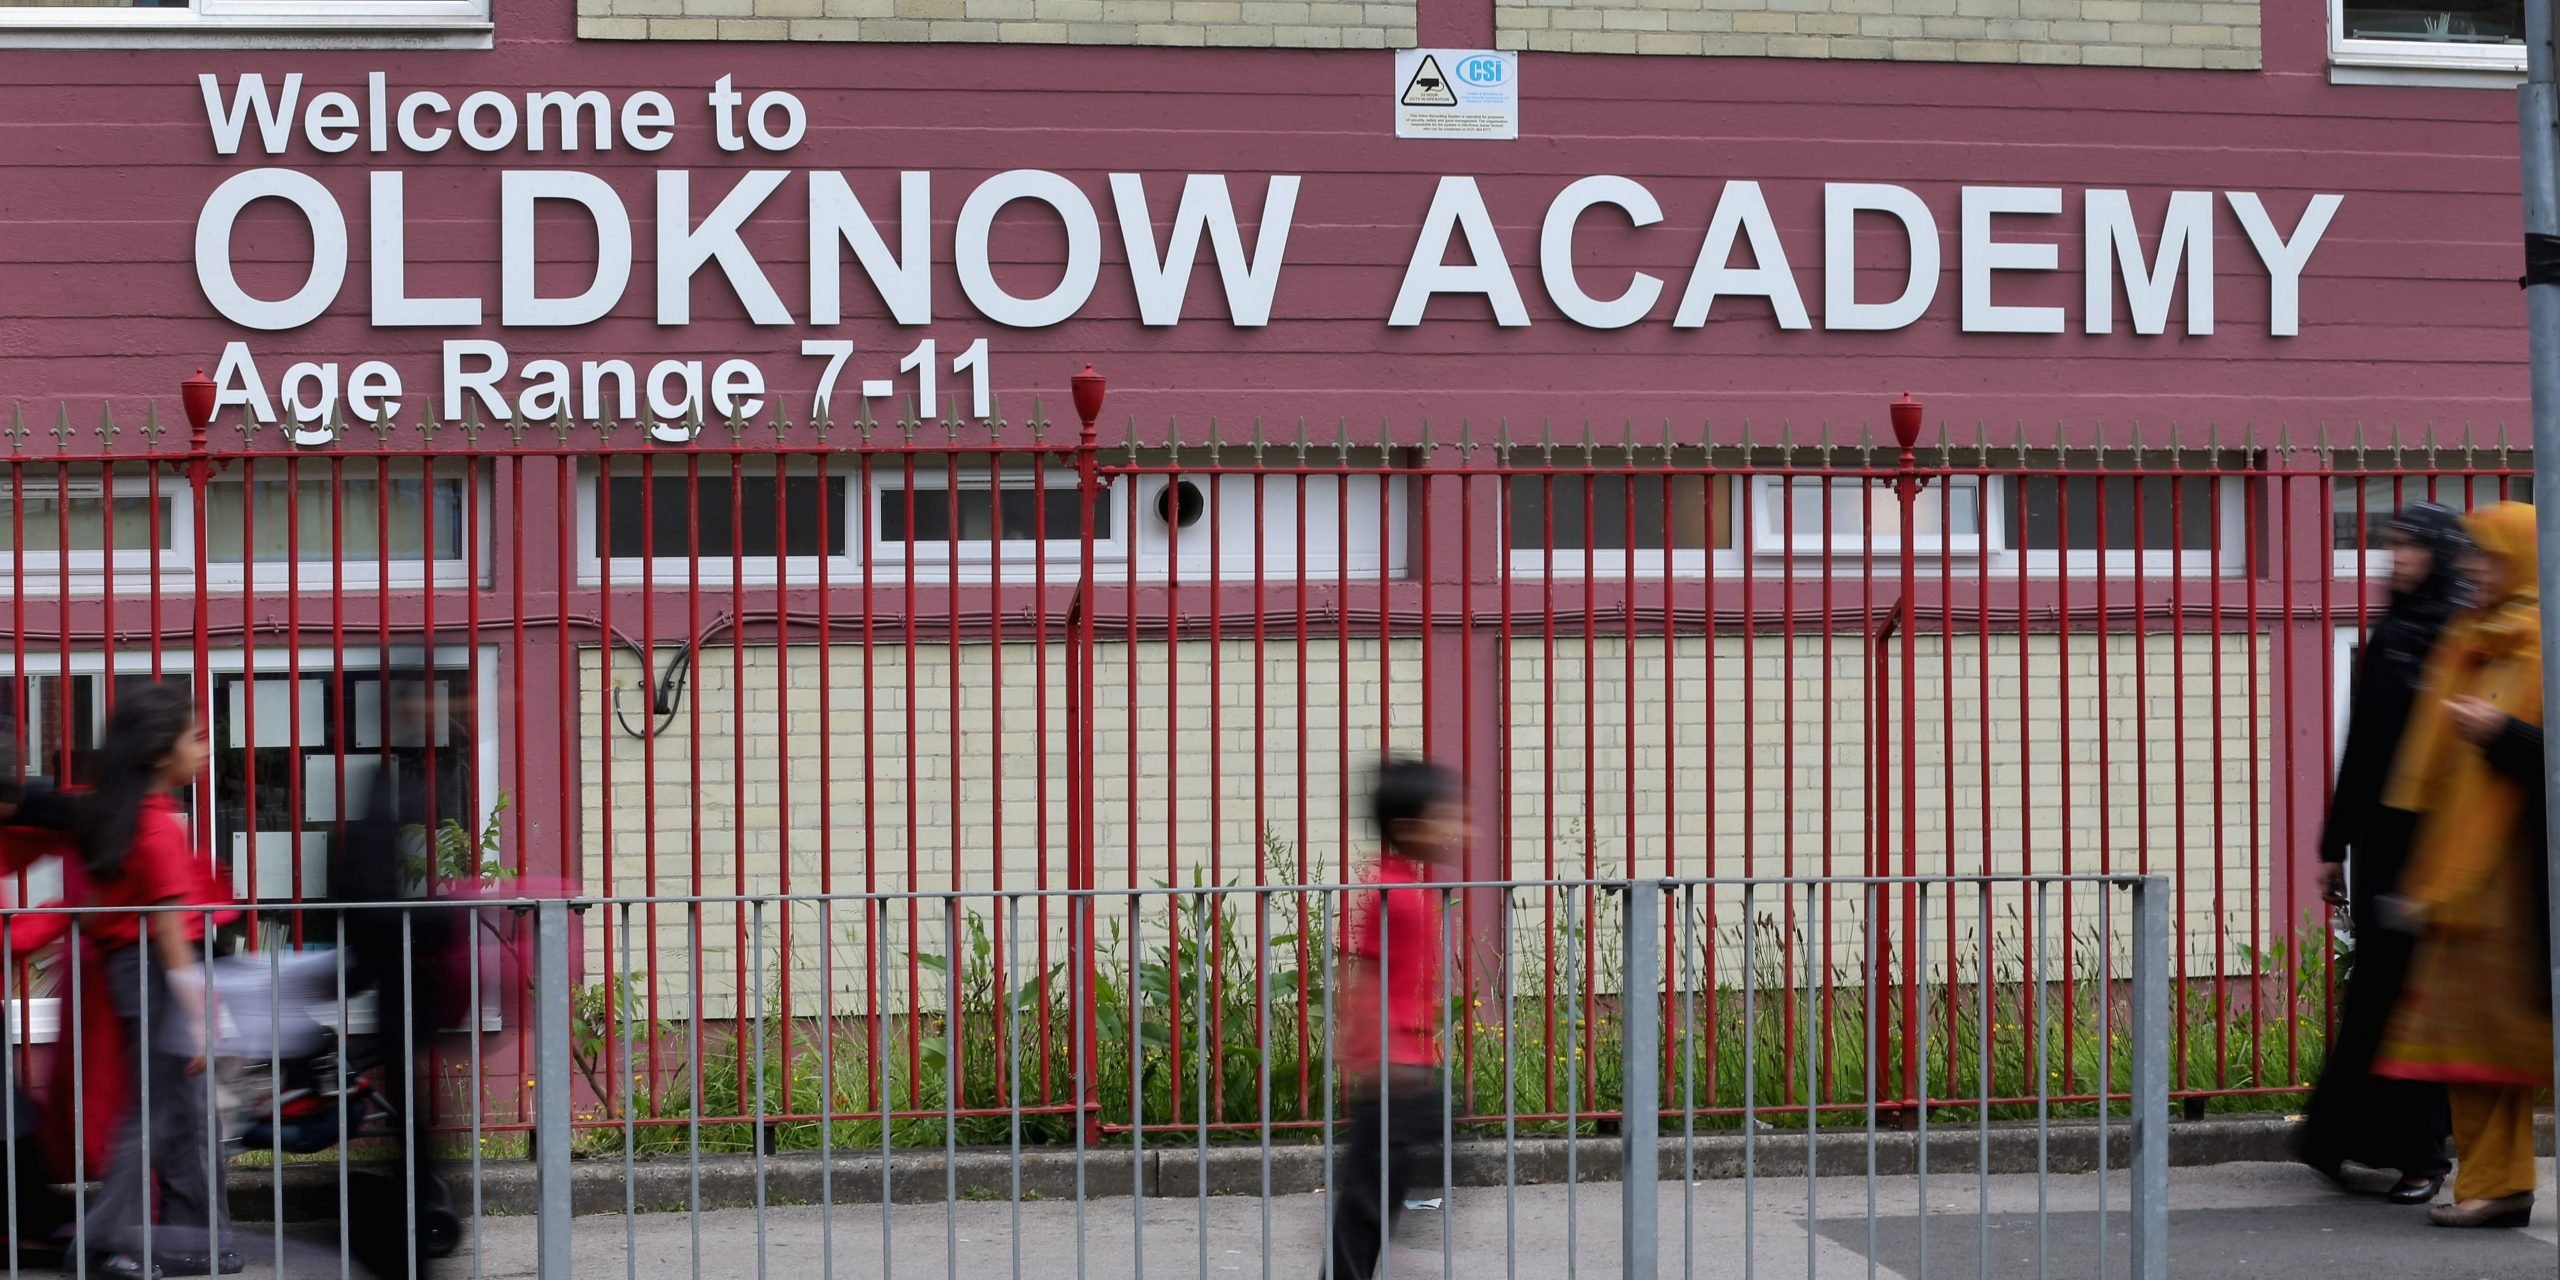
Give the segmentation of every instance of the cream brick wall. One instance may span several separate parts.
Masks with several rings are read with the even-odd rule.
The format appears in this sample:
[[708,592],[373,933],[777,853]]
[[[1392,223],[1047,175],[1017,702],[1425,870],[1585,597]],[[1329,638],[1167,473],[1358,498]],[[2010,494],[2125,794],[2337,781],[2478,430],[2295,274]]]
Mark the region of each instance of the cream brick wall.
[[[705,649],[697,658],[686,711],[652,744],[595,728],[612,723],[597,692],[584,712],[584,862],[592,886],[617,896],[693,894],[697,848],[705,894],[782,892],[793,894],[1024,889],[1068,883],[1065,647],[970,644],[918,648],[800,645]],[[1264,840],[1255,823],[1257,796],[1276,845],[1270,879],[1294,879],[1301,840],[1315,880],[1336,880],[1344,851],[1366,848],[1366,816],[1342,802],[1390,742],[1419,745],[1421,651],[1415,641],[1271,645],[1258,659],[1249,640],[1100,644],[1096,658],[1097,883],[1105,888],[1254,883]],[[829,962],[818,940],[833,937],[837,999],[855,1009],[884,940],[895,986],[905,983],[908,955],[943,952],[942,901],[893,904],[883,935],[863,923],[862,905],[770,907],[762,942],[771,1000],[778,1001],[786,914],[797,1011]],[[659,906],[652,937],[645,910],[634,907],[630,968],[657,971],[662,1012],[688,1010],[691,966],[700,963],[706,1015],[727,1016],[740,983],[739,936],[757,923],[717,904],[693,921],[682,906]],[[1064,915],[1026,902],[1023,925],[1064,941]],[[621,968],[621,946],[590,930],[589,967]],[[640,672],[627,654],[617,657],[613,678],[629,685]],[[599,689],[598,656],[588,652],[581,688]],[[1105,902],[1104,918],[1128,920],[1129,901]],[[1135,911],[1146,922],[1163,917],[1160,897]],[[992,915],[994,900],[979,897],[967,909]],[[1038,724],[1045,666],[1046,737]],[[1035,963],[1037,946],[1026,938],[1021,963]]]
[[[2251,785],[2274,777],[2265,739],[2271,708],[2266,646],[2257,636],[2109,635],[2103,644],[2093,635],[2026,637],[1975,638],[1922,636],[1918,650],[1917,840],[1922,874],[2060,872],[2066,830],[2074,870],[2133,869],[2144,855],[2184,893],[2176,909],[2191,972],[2244,969],[2254,904],[2265,900],[2273,858],[2265,804],[2252,805]],[[1551,667],[1542,640],[1511,655],[1508,729],[1512,858],[1521,875],[1539,874],[1553,833],[1558,875],[1862,875],[1869,849],[1869,649],[1855,633],[1834,638],[1826,660],[1821,637],[1754,637],[1747,660],[1741,636],[1649,638],[1559,644]],[[1827,890],[1808,914],[1798,890],[1793,915],[1832,924],[1831,960],[1845,981],[1862,972],[1860,892]],[[1968,888],[1939,899],[1928,923],[1938,968],[1952,927],[1963,972],[1979,955],[1981,895]],[[1998,953],[2012,956],[2033,894],[2006,887],[1991,904]],[[1741,963],[1742,893],[1715,893],[1722,973]],[[1785,923],[1791,903],[1779,889],[1760,889],[1750,916]],[[2096,929],[2092,908],[2075,903],[2075,928]],[[2184,687],[2172,676],[2183,655]]]
[[[585,866],[596,889],[622,895],[691,893],[698,848],[704,893],[773,892],[813,893],[1025,889],[1066,884],[1066,672],[1062,645],[1046,651],[1046,740],[1039,729],[1041,655],[1027,644],[918,648],[794,645],[704,650],[682,713],[654,744],[605,734],[604,694],[584,695]],[[2261,639],[2113,635],[2106,640],[2105,714],[2097,637],[2027,639],[1958,637],[1950,656],[1929,636],[1920,642],[1919,848],[1922,871],[2058,871],[2067,826],[2075,869],[2132,868],[2146,843],[2153,868],[2175,872],[2184,846],[2182,933],[2190,972],[2241,972],[2270,872],[2266,806],[2251,804],[2251,783],[2272,777],[2263,736],[2272,688]],[[1510,858],[1519,877],[1557,876],[1859,874],[1868,854],[1868,652],[1852,633],[1822,640],[1732,636],[1559,641],[1551,668],[1544,641],[1520,646],[1506,663]],[[1294,880],[1301,838],[1312,878],[1329,881],[1370,843],[1353,793],[1386,742],[1420,742],[1420,652],[1415,642],[1254,646],[1249,641],[1101,645],[1097,679],[1098,884],[1106,888],[1256,881],[1256,796],[1278,845],[1267,880]],[[609,953],[604,930],[589,929],[589,970],[655,971],[662,1017],[688,1013],[697,965],[706,1016],[729,1017],[762,971],[774,1007],[787,971],[795,1011],[812,1012],[823,989],[841,1012],[865,1009],[874,988],[895,1008],[937,979],[910,959],[947,949],[944,901],[922,898],[869,917],[861,904],[768,906],[762,919],[729,906],[625,908]],[[1859,980],[1864,893],[1824,889],[1812,903],[1771,888],[1698,896],[1689,972],[1731,983],[1747,961],[1800,978],[1825,932],[1837,981]],[[1545,982],[1564,908],[1533,892],[1516,901],[1512,945],[1525,991]],[[1931,972],[1942,972],[1952,938],[1962,976],[1978,963],[1982,899],[1968,888],[1929,911]],[[977,897],[967,912],[1017,921],[1022,978],[1066,942],[1063,910]],[[1999,964],[2016,965],[2034,894],[2005,886],[1989,906]],[[1157,940],[1164,900],[1102,899],[1103,938]],[[2094,963],[2100,896],[2082,891],[2048,929],[2049,947],[2076,931],[2080,962]],[[1756,917],[1767,928],[1747,958],[1739,922]],[[631,684],[638,665],[622,656],[613,676]],[[602,686],[592,651],[581,687]]]
[[1829,58],[2249,70],[2261,67],[2259,3],[2193,3],[2186,0],[1496,0],[1497,45],[1502,48],[1593,53]]
[[1410,0],[1329,3],[1311,0],[580,0],[578,26],[581,38],[633,40],[960,42],[1196,47],[1383,48],[1412,46],[1416,41],[1416,5]]

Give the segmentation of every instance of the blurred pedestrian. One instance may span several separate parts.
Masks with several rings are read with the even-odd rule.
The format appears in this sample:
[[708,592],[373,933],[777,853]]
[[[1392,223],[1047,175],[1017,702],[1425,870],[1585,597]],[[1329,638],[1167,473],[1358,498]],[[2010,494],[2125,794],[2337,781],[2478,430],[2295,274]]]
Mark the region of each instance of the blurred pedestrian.
[[[8,1142],[9,1248],[20,1266],[46,1266],[56,1262],[73,1223],[73,1202],[57,1185],[71,1181],[68,1173],[55,1167],[47,1115],[29,1091],[28,1064],[20,1049],[19,1026],[0,1038],[0,1050],[11,1057]],[[0,875],[13,879],[67,847],[62,834],[68,814],[60,796],[40,784],[31,787],[23,780],[14,747],[17,726],[0,723]],[[29,955],[64,918],[13,912],[8,918],[10,998],[3,1006],[16,1018],[28,994],[15,984],[24,976]]]
[[2397,893],[2379,904],[2384,921],[2420,935],[2406,991],[2389,1024],[2375,1069],[2386,1076],[2443,1082],[2448,1090],[2457,1160],[2453,1201],[2431,1209],[2432,1221],[2447,1227],[2520,1227],[2529,1220],[2535,1194],[2533,1097],[2553,1080],[2545,865],[2541,661],[2534,510],[2509,501],[2475,512],[2468,525],[2480,552],[2480,609],[2457,623],[2440,642],[2384,803],[2421,814],[2420,830]]
[[2391,602],[2366,639],[2357,660],[2344,751],[2320,849],[2326,898],[2349,908],[2353,942],[2352,963],[2322,1072],[2295,1140],[2296,1157],[2340,1186],[2346,1161],[2401,1175],[2384,1197],[2402,1205],[2435,1200],[2451,1167],[2446,1150],[2450,1121],[2444,1087],[2435,1081],[2401,1080],[2372,1074],[2373,1060],[2408,973],[2414,938],[2381,925],[2375,904],[2396,891],[2417,825],[2417,815],[2382,803],[2384,789],[2437,641],[2471,594],[2465,574],[2474,549],[2458,512],[2436,503],[2413,503],[2394,516],[2386,534],[2391,557]]
[[101,969],[125,1050],[116,1056],[128,1096],[148,1103],[124,1109],[108,1156],[105,1178],[80,1227],[89,1274],[117,1280],[238,1273],[244,1265],[238,1252],[217,1248],[228,1218],[208,1101],[206,1031],[212,1015],[201,965],[205,912],[137,909],[202,906],[219,897],[172,793],[199,778],[209,758],[205,727],[183,688],[155,683],[123,694],[112,709],[100,744],[92,790],[81,799],[77,858],[65,868],[75,904],[124,909],[88,917],[81,934],[99,948]]
[[462,1017],[467,999],[458,997],[455,960],[464,918],[454,910],[399,907],[440,891],[446,878],[479,874],[477,844],[464,849],[468,867],[440,867],[438,828],[456,821],[472,842],[479,815],[468,811],[470,786],[452,715],[428,679],[394,682],[384,708],[386,752],[353,821],[335,847],[329,871],[331,900],[351,907],[342,915],[348,995],[374,994],[376,1057],[390,1069],[384,1088],[398,1113],[391,1173],[351,1189],[353,1261],[382,1280],[422,1280],[432,1259],[452,1249],[454,1210],[434,1152],[430,1128],[436,1039]]
[[1338,1064],[1350,1083],[1352,1133],[1330,1180],[1329,1280],[1368,1280],[1376,1271],[1386,1237],[1401,1214],[1414,1171],[1440,1143],[1446,1106],[1441,1043],[1443,941],[1441,893],[1428,882],[1455,876],[1468,837],[1463,794],[1456,775],[1435,764],[1405,760],[1382,765],[1372,796],[1373,816],[1384,847],[1368,878],[1378,889],[1354,893],[1345,908],[1341,989],[1334,1030]]

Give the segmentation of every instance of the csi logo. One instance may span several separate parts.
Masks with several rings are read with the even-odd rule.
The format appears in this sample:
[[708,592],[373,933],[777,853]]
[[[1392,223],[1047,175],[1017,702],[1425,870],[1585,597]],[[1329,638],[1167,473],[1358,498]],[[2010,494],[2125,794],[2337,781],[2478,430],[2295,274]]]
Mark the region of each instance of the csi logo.
[[1460,82],[1479,87],[1498,87],[1507,80],[1507,65],[1503,59],[1487,56],[1479,56],[1461,60],[1456,64],[1455,77]]

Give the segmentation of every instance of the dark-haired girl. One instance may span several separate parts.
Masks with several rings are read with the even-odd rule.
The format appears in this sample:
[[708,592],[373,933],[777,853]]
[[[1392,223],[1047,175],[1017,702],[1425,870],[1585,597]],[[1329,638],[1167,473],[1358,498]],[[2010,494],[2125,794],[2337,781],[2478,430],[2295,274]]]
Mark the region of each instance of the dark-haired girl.
[[[215,1250],[226,1220],[207,1100],[205,1041],[209,1008],[200,960],[206,920],[200,911],[138,909],[200,906],[215,900],[214,889],[172,793],[200,775],[208,758],[204,725],[183,689],[157,684],[124,693],[110,714],[77,833],[77,902],[122,910],[90,916],[83,926],[85,945],[97,947],[121,1033],[131,1095],[149,1103],[126,1110],[110,1148],[107,1175],[81,1228],[91,1274],[121,1280],[236,1273],[243,1265],[237,1252]],[[158,1221],[151,1221],[154,1185],[159,1192]]]

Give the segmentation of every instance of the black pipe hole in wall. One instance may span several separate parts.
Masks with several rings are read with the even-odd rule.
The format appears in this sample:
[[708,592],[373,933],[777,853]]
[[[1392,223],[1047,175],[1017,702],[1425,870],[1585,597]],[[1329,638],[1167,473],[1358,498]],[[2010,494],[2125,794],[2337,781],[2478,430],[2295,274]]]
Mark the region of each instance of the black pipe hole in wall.
[[1170,527],[1189,528],[1197,524],[1205,513],[1205,495],[1195,483],[1186,479],[1177,479],[1160,491],[1155,504],[1156,515]]

